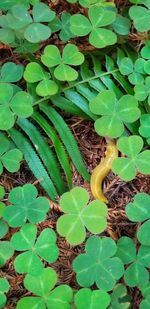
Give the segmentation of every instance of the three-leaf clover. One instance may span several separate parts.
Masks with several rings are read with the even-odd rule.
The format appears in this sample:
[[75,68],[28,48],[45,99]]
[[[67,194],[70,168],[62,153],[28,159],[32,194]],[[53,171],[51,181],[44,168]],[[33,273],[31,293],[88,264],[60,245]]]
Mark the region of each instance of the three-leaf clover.
[[115,33],[111,30],[110,29],[106,29],[105,27],[110,25],[114,22],[116,17],[116,13],[112,10],[108,10],[106,7],[99,5],[94,5],[89,8],[88,13],[88,18],[83,15],[79,14],[76,14],[71,17],[70,20],[71,27],[70,28],[72,33],[78,36],[84,36],[89,34],[89,40],[90,44],[98,48],[103,48],[109,45],[114,45],[117,41],[117,37]]
[[137,254],[136,251],[136,247],[132,239],[128,237],[122,237],[118,240],[117,245],[117,251],[116,256],[120,258],[124,264],[129,264],[125,271],[124,276],[125,283],[130,287],[133,287],[141,285],[145,285],[148,283],[149,279],[149,273],[147,269],[148,268],[150,267],[150,251],[148,246],[140,246]]
[[110,297],[108,293],[102,290],[95,290],[93,291],[87,288],[82,288],[75,294],[74,301],[78,309],[85,309],[89,308],[100,309],[98,308],[104,309],[108,308],[108,306],[110,303]]
[[137,233],[137,237],[139,241],[142,245],[149,246],[150,244],[150,195],[149,195],[145,193],[139,193],[135,195],[134,200],[134,201],[126,205],[126,214],[130,221],[137,222],[144,222],[138,230]]
[[49,73],[45,71],[44,70],[38,63],[34,62],[30,62],[26,67],[25,69],[24,76],[25,80],[30,83],[35,83],[39,82],[37,86],[36,87],[36,93],[40,96],[47,96],[56,94],[58,90],[58,86],[57,85],[51,78]]
[[85,189],[80,187],[75,187],[69,192],[63,194],[60,200],[60,208],[65,214],[60,217],[57,222],[57,230],[60,235],[66,238],[69,243],[73,245],[79,244],[83,242],[86,236],[86,231],[85,226],[87,230],[94,234],[98,234],[105,230],[107,223],[107,209],[106,205],[102,202],[97,200],[92,201],[87,207],[87,204],[89,199],[89,195]]
[[3,29],[0,29],[0,40],[5,43],[14,43],[16,36],[19,40],[22,37],[26,39],[28,41],[32,43],[36,43],[49,38],[51,34],[51,30],[49,26],[42,24],[49,22],[55,18],[55,12],[54,12],[44,3],[38,3],[33,6],[32,13],[32,18],[30,15],[26,7],[22,4],[14,5],[11,9],[6,15],[2,15],[0,18],[0,25]]
[[22,153],[17,149],[10,149],[10,144],[11,144],[9,140],[4,134],[0,133],[0,173],[1,175],[3,171],[3,167],[4,167],[8,170],[7,171],[14,173],[13,172],[19,171],[18,170],[20,166],[20,162],[22,159]]
[[145,32],[150,30],[150,13],[149,9],[145,8],[145,7],[133,5],[133,6],[130,7],[129,11],[129,15],[132,20],[133,20],[134,26],[135,27],[137,31],[141,32]]
[[136,99],[140,101],[144,101],[147,97],[148,99],[148,103],[150,106],[150,76],[149,76],[147,77],[146,77],[144,82],[142,83],[137,84],[134,88],[135,96]]
[[107,237],[103,238],[96,236],[92,236],[87,240],[85,248],[86,252],[87,253],[81,254],[74,259],[73,264],[73,268],[75,272],[77,277],[77,281],[80,286],[86,287],[90,287],[95,283],[97,287],[103,290],[108,291],[112,290],[117,280],[121,278],[124,272],[123,262],[118,257],[114,257],[117,250],[117,247],[115,243],[112,239]]
[[132,135],[134,136],[126,137],[120,137],[117,143],[117,147],[121,153],[125,154],[128,157],[123,157],[115,159],[112,164],[112,171],[118,175],[121,179],[125,181],[129,181],[135,178],[137,171],[137,169],[140,173],[145,174],[149,174],[150,172],[150,150],[145,150],[141,152],[141,151],[143,147],[143,141],[141,137],[140,136]]
[[[5,204],[4,203],[0,201],[0,239],[7,234],[8,230],[8,226],[4,220],[2,219],[5,208]],[[3,199],[4,195],[5,195],[5,191],[3,187],[0,185],[0,200]]]
[[54,262],[58,259],[59,252],[58,248],[56,244],[56,235],[53,230],[49,228],[45,228],[40,234],[37,239],[37,230],[36,226],[31,223],[23,225],[19,232],[17,232],[13,235],[11,239],[11,243],[14,249],[18,251],[25,251],[20,254],[15,258],[14,265],[16,272],[21,273],[29,273],[34,275],[38,275],[42,271],[44,266],[41,260],[41,258],[50,263]]
[[38,193],[38,192],[35,186],[31,184],[26,184],[23,186],[17,187],[12,189],[8,197],[8,201],[12,204],[5,208],[3,218],[8,222],[9,226],[14,227],[19,227],[23,225],[27,220],[32,223],[37,223],[41,222],[45,219],[47,211],[48,211],[50,206],[47,198],[43,197],[37,197]]
[[13,255],[14,253],[14,249],[11,243],[12,242],[6,241],[0,241],[0,266],[1,268],[4,264],[5,266],[6,261],[10,259]]
[[140,58],[139,58],[133,63],[132,59],[127,57],[125,57],[120,61],[119,65],[119,69],[122,75],[127,75],[130,82],[130,83],[134,85],[139,84],[144,82],[144,76],[145,74],[144,65],[146,61],[144,59]]
[[150,144],[150,115],[148,114],[143,114],[140,118],[140,124],[139,131],[140,135],[146,138],[147,139],[147,143]]
[[110,90],[102,90],[97,96],[90,101],[90,109],[94,114],[101,115],[101,118],[97,119],[95,122],[95,129],[98,134],[102,136],[107,136],[113,138],[115,138],[121,136],[124,131],[124,123],[131,123],[135,121],[139,118],[140,114],[140,110],[138,107],[138,101],[131,95],[126,95],[122,96],[120,100],[118,101],[116,97],[114,92]]
[[13,86],[9,84],[1,83],[0,86],[0,130],[7,130],[13,127],[13,126],[15,122],[16,116],[26,118],[32,115],[33,111],[32,103],[33,101],[31,95],[24,91],[19,91],[15,94],[13,96]]
[[54,45],[50,45],[46,46],[44,50],[44,54],[41,56],[41,60],[46,67],[51,68],[55,68],[54,70],[54,74],[55,78],[61,81],[72,81],[78,78],[78,72],[70,66],[77,66],[83,63],[84,59],[83,55],[74,44],[67,44],[64,48],[61,56],[59,49]]
[[111,300],[111,304],[109,308],[110,309],[126,309],[130,308],[130,297],[127,293],[127,288],[122,284],[117,284],[114,288],[113,292],[110,294]]
[[9,291],[9,286],[10,288],[8,280],[5,278],[0,278],[0,308],[3,308],[5,306],[7,299],[5,294]]
[[60,20],[57,16],[51,23],[50,21],[50,27],[53,33],[58,32],[60,30],[59,34],[59,38],[63,41],[67,41],[76,36],[71,32],[70,27],[70,20],[71,14],[70,14],[67,12],[62,12]]
[[17,304],[17,309],[26,309],[30,308],[31,309],[36,308],[43,309],[47,308],[48,309],[66,309],[70,308],[73,296],[73,294],[72,290],[69,286],[65,285],[61,285],[55,288],[54,287],[57,281],[57,275],[55,271],[51,268],[45,268],[40,275],[36,276],[33,276],[29,274],[25,276],[24,283],[25,288],[37,296],[31,296],[25,297],[19,300]]

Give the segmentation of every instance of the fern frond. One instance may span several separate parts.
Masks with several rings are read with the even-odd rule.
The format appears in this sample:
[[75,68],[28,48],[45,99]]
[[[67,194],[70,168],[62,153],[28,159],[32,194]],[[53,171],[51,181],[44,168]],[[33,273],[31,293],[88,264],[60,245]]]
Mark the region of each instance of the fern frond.
[[78,171],[83,177],[84,179],[89,181],[90,177],[87,171],[87,169],[82,159],[77,143],[74,137],[66,123],[60,115],[51,107],[47,104],[41,104],[39,107],[45,114],[53,124],[62,140],[62,141],[66,148],[68,152],[68,153],[72,160],[75,166]]
[[32,116],[32,117],[40,126],[45,132],[52,142],[56,152],[57,156],[58,159],[65,173],[69,188],[70,190],[72,187],[72,179],[70,166],[68,157],[65,150],[63,145],[60,140],[55,131],[52,127],[38,112],[34,112]]
[[11,138],[15,144],[21,151],[22,152],[27,163],[30,169],[34,175],[39,181],[41,185],[45,190],[49,196],[55,202],[58,195],[56,190],[53,184],[44,167],[40,159],[36,153],[30,142],[29,142],[27,138],[25,138],[23,134],[17,130],[15,129],[10,129],[8,132]]
[[60,194],[64,193],[66,190],[66,188],[56,159],[48,144],[44,138],[40,133],[36,127],[28,120],[24,118],[19,118],[21,119],[18,119],[17,123],[22,130],[26,133],[36,150],[39,156],[43,162],[47,170],[57,189]]

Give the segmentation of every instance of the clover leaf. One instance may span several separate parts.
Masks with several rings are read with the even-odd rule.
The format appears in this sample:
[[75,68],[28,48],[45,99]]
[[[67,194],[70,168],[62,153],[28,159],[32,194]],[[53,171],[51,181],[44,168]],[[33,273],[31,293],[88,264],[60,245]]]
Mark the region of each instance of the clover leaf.
[[85,248],[86,252],[87,253],[81,254],[74,259],[73,264],[73,268],[75,272],[77,277],[77,281],[80,286],[86,287],[90,287],[95,283],[97,287],[103,290],[108,291],[112,290],[117,280],[121,278],[124,272],[123,262],[118,258],[114,256],[117,250],[117,247],[115,243],[112,239],[107,237],[103,238],[96,236],[92,236],[87,240]]
[[71,65],[76,66],[77,66],[83,63],[84,59],[84,57],[82,53],[78,51],[78,49],[75,45],[71,44],[67,44],[64,48],[61,56],[59,49],[54,45],[49,45],[44,49],[44,53],[41,57],[43,64],[49,68],[55,68],[54,70],[54,74],[55,78],[61,81],[72,81],[76,79],[77,79],[78,75],[77,71],[71,67]]
[[[105,5],[109,4],[105,1],[107,0],[79,0],[79,4],[83,7],[88,8],[93,5],[98,4],[104,5],[107,4]],[[74,3],[78,2],[78,0],[66,0],[70,3]]]
[[95,290],[93,291],[87,288],[81,288],[75,295],[75,305],[76,305],[78,309],[85,309],[89,308],[100,309],[98,308],[104,309],[108,308],[108,306],[110,303],[110,297],[108,293],[102,290]]
[[30,83],[34,83],[39,82],[37,86],[36,87],[36,93],[40,96],[47,96],[56,94],[58,90],[58,87],[56,83],[51,79],[50,74],[45,71],[44,70],[38,63],[34,62],[30,62],[26,67],[25,69],[24,76],[25,80]]
[[5,306],[7,299],[5,294],[9,291],[9,286],[10,288],[8,280],[5,278],[0,278],[0,308],[3,308]]
[[150,40],[146,40],[145,42],[145,46],[143,48],[142,46],[141,52],[141,56],[146,59],[150,59]]
[[89,199],[89,195],[85,189],[80,187],[75,187],[69,192],[63,194],[60,200],[60,208],[65,214],[60,217],[57,222],[57,231],[61,236],[65,237],[70,244],[74,245],[79,244],[83,242],[86,236],[86,231],[85,226],[87,230],[94,234],[98,234],[105,230],[107,223],[107,209],[106,205],[102,202],[97,200],[92,201],[87,207],[87,204]]
[[150,77],[146,77],[144,82],[142,83],[137,84],[134,88],[135,96],[136,99],[140,101],[144,101],[147,97],[148,99],[148,103],[150,106]]
[[117,142],[117,146],[120,152],[126,155],[128,157],[123,157],[115,159],[112,164],[112,170],[115,174],[119,175],[120,178],[125,181],[129,181],[133,179],[136,176],[137,170],[141,173],[144,174],[149,174],[150,172],[150,159],[149,161],[150,155],[150,150],[145,150],[141,152],[141,151],[143,147],[143,141],[141,137],[140,136],[132,135],[134,136],[126,137],[121,137]]
[[24,186],[20,186],[12,189],[10,193],[9,192],[8,201],[12,204],[8,206],[7,206],[4,212],[3,218],[8,222],[9,226],[14,227],[19,227],[23,225],[27,220],[32,223],[37,223],[41,222],[45,219],[46,215],[46,213],[49,209],[50,206],[47,198],[43,197],[37,197],[38,193],[38,192],[35,186],[31,184],[25,184]]
[[[4,237],[7,234],[8,230],[8,226],[4,220],[2,219],[5,208],[5,204],[4,203],[0,201],[0,239]],[[0,200],[3,199],[4,195],[5,195],[5,191],[3,187],[0,184]]]
[[109,308],[110,309],[126,309],[130,308],[130,297],[127,293],[127,288],[122,284],[117,284],[114,288],[113,292],[110,294],[111,300],[111,304]]
[[147,139],[147,143],[150,144],[150,115],[148,114],[143,114],[140,118],[140,124],[139,131],[140,135],[146,138]]
[[137,233],[137,237],[139,241],[142,245],[149,246],[150,244],[150,195],[149,195],[145,193],[139,193],[135,195],[134,200],[134,201],[126,205],[126,212],[128,219],[134,222],[141,222],[146,221],[146,222],[142,224]]
[[57,17],[49,24],[52,31],[54,33],[60,30],[59,37],[62,41],[66,41],[70,40],[70,39],[75,37],[75,36],[70,30],[70,20],[71,14],[70,14],[67,12],[63,12],[60,19]]
[[122,237],[118,240],[117,245],[117,251],[116,256],[120,258],[124,264],[130,264],[126,269],[124,275],[124,279],[126,284],[130,287],[134,287],[140,285],[145,285],[148,283],[149,279],[149,273],[147,269],[148,268],[150,267],[150,251],[148,246],[140,246],[137,255],[136,252],[136,247],[133,241],[133,240],[128,237]]
[[133,21],[135,29],[140,32],[145,32],[150,30],[150,12],[147,8],[140,6],[134,6],[134,5],[130,7],[129,12],[130,17]]
[[12,62],[7,62],[4,64],[3,65],[0,70],[0,82],[6,82],[13,83],[19,81],[22,77],[23,73],[23,69],[24,69],[23,65],[18,65]]
[[35,275],[39,275],[42,270],[44,266],[41,260],[42,259],[50,263],[54,262],[58,259],[59,252],[58,248],[56,244],[56,235],[54,231],[50,228],[46,228],[41,232],[39,236],[36,241],[37,233],[37,229],[35,225],[30,223],[23,225],[19,232],[17,232],[13,235],[11,239],[11,243],[14,249],[18,251],[25,251],[20,254],[15,258],[14,265],[16,272],[21,273],[29,273]]
[[103,48],[109,45],[114,45],[117,41],[117,37],[115,33],[111,30],[104,27],[111,25],[114,22],[116,17],[116,13],[112,10],[108,10],[107,8],[100,5],[94,5],[89,8],[88,13],[88,18],[83,15],[79,14],[74,14],[76,15],[71,16],[70,21],[71,26],[70,29],[73,34],[79,36],[84,36],[89,34],[89,40],[90,44],[98,48]]
[[11,243],[12,242],[6,241],[0,241],[0,266],[1,268],[4,264],[5,266],[6,261],[10,259],[13,255],[14,253],[14,249]]
[[150,281],[145,287],[145,285],[141,287],[140,286],[140,290],[142,294],[142,296],[145,298],[141,301],[140,305],[140,309],[149,309],[150,301]]
[[65,285],[61,285],[55,288],[54,287],[57,281],[57,275],[55,271],[51,268],[45,268],[40,275],[36,276],[28,275],[27,274],[24,280],[24,285],[27,290],[38,296],[31,296],[25,297],[19,300],[17,304],[17,309],[21,309],[28,308],[32,309],[34,308],[45,309],[43,308],[54,309],[61,309],[59,308],[67,309],[71,307],[72,297],[73,299],[73,294],[72,290],[69,286]]
[[129,80],[131,84],[136,85],[144,82],[144,77],[143,77],[145,74],[144,65],[146,61],[144,59],[140,58],[139,58],[133,63],[132,59],[127,57],[125,57],[120,61],[119,65],[119,69],[122,75],[127,75]]
[[18,170],[20,166],[20,162],[22,159],[22,153],[17,149],[10,149],[10,145],[11,143],[4,134],[0,133],[0,174],[2,174],[3,170],[3,168],[4,166],[7,170],[8,171],[12,173],[18,171]]
[[32,103],[33,101],[31,95],[24,91],[20,91],[13,95],[13,89],[12,85],[3,83],[1,83],[0,86],[0,130],[7,130],[13,127],[13,126],[15,122],[15,116],[23,117],[26,118],[32,115],[33,111]]
[[118,14],[115,20],[112,25],[113,28],[115,32],[121,35],[128,35],[130,31],[131,23],[129,19],[123,16],[119,15]]
[[139,118],[140,114],[140,110],[138,107],[138,101],[131,95],[126,95],[122,96],[120,100],[118,101],[113,91],[109,90],[102,90],[99,94],[90,101],[90,106],[89,104],[90,109],[94,114],[101,115],[101,118],[97,119],[95,122],[95,129],[98,134],[102,136],[107,136],[113,138],[119,137],[124,131],[124,123],[131,123],[135,121]]

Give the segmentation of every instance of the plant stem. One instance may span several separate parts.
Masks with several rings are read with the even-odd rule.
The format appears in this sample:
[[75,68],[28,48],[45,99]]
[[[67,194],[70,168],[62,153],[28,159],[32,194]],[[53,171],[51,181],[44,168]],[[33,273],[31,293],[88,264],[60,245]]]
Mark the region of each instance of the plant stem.
[[[64,91],[75,87],[81,84],[83,84],[91,81],[92,80],[96,80],[94,79],[100,78],[104,76],[105,76],[115,73],[113,72],[118,72],[119,70],[120,69],[115,69],[115,70],[107,72],[105,72],[101,74],[92,76],[93,77],[90,77],[87,79],[77,82],[76,83],[69,86],[63,88],[61,92],[66,92]],[[42,98],[34,102],[33,106],[34,104],[34,106],[39,104],[51,98],[51,96],[47,96],[47,97]]]

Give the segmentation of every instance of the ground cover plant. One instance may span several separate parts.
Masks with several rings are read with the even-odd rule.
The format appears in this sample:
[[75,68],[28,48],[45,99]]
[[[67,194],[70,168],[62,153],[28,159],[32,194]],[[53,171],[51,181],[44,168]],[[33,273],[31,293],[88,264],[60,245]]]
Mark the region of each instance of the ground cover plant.
[[26,0],[0,0],[0,50],[1,54],[0,75],[0,308],[11,309],[107,309],[150,308],[150,128],[150,0],[109,1],[105,0],[58,0],[54,1]]

